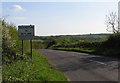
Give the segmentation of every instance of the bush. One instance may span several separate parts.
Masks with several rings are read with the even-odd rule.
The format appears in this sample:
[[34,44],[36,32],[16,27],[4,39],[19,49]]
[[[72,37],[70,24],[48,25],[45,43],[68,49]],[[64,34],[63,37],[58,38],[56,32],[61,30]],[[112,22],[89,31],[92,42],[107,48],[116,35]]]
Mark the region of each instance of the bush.
[[99,47],[96,51],[97,53],[109,56],[119,56],[120,54],[120,33],[114,33],[116,34],[111,34],[107,40],[101,44],[100,49]]
[[120,49],[120,33],[115,33],[117,34],[112,34],[108,39],[106,42],[107,43],[109,44],[105,44],[112,48],[119,49]]
[[34,49],[39,49],[47,47],[45,46],[45,42],[41,40],[34,40],[32,44]]
[[3,64],[4,62],[8,63],[6,62],[12,62],[12,59],[13,61],[16,57],[16,53],[14,49],[15,45],[16,44],[14,40],[12,40],[12,36],[9,34],[12,33],[12,32],[10,32],[10,29],[13,29],[11,31],[14,29],[14,28],[11,27],[13,26],[10,26],[6,23],[3,21],[2,26],[3,26],[2,35],[2,50],[3,48],[2,54],[3,58],[2,56],[3,60]]
[[[6,63],[4,64],[8,63],[12,63],[16,60],[21,59],[23,59],[23,56],[21,54],[22,45],[20,44],[22,44],[21,40],[18,40],[18,33],[17,29],[13,24],[9,24],[4,21],[2,21],[2,28],[3,26],[2,33],[2,50],[3,48],[2,54],[3,64]],[[30,41],[25,40],[24,43],[24,49],[25,49],[29,50],[30,44],[28,42]]]

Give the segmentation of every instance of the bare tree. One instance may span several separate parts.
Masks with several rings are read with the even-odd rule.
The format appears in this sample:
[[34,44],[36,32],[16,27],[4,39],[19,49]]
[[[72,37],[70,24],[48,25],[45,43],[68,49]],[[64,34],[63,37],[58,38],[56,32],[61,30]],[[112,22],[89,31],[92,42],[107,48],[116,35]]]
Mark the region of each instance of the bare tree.
[[119,24],[118,17],[116,13],[117,12],[112,12],[110,13],[108,14],[110,15],[106,15],[106,19],[107,31],[115,33],[118,33],[119,31]]

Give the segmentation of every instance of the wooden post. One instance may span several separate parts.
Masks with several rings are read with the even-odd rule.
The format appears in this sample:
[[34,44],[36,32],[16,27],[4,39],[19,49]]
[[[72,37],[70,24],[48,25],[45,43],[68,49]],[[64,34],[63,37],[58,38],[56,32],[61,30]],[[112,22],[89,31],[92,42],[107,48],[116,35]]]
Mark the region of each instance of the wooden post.
[[30,47],[31,55],[30,53],[32,59],[32,40],[30,40]]
[[22,39],[22,56],[24,53],[24,43]]

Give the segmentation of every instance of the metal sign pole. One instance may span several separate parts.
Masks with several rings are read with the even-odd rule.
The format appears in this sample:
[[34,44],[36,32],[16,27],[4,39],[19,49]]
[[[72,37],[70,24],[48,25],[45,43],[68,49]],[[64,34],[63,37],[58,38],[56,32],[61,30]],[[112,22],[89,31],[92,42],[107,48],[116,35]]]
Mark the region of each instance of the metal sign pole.
[[30,45],[31,57],[32,59],[32,40],[30,40]]
[[22,39],[22,56],[24,53],[24,43]]

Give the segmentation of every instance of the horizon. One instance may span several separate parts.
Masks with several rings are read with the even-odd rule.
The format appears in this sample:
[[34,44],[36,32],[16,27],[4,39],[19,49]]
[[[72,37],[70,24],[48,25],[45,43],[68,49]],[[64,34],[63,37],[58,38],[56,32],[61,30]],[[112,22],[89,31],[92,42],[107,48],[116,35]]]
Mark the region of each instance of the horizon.
[[74,35],[70,34],[65,34],[61,35],[63,34],[59,35],[47,35],[43,36],[45,35],[41,36],[37,35],[39,37],[44,37],[49,36],[47,37],[51,36],[55,37],[56,36],[76,36],[89,35],[109,35],[113,33],[96,33],[90,34],[92,33],[88,33],[86,34],[72,34]]
[[35,35],[38,36],[42,36],[61,35],[68,35],[87,34],[92,34],[107,33],[111,33],[106,30],[105,19],[105,15],[107,15],[111,12],[118,12],[118,3],[116,2],[3,2],[2,5],[3,12],[3,16],[8,15],[9,15],[6,20],[6,21],[10,23],[14,23],[16,26],[21,25],[27,24],[31,24],[35,25]]

